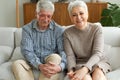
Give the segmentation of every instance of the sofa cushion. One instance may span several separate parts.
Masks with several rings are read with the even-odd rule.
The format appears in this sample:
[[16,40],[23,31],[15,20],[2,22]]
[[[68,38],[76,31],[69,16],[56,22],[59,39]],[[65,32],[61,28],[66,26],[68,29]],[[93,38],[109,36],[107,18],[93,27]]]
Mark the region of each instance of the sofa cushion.
[[109,52],[111,48],[111,45],[105,44],[104,45],[104,51],[106,56]]
[[10,58],[11,54],[12,54],[13,48],[12,48],[8,46],[0,46],[0,64],[6,61]]
[[[13,74],[12,67],[12,63],[14,62],[9,61],[11,62],[7,62],[1,65],[0,68],[0,80],[16,80]],[[35,77],[35,80],[38,80],[40,73],[38,70],[33,70],[33,73]],[[63,80],[64,76],[64,74],[62,73],[60,74],[61,78],[60,80]]]
[[17,60],[20,59],[24,59],[24,58],[21,53],[20,48],[21,47],[16,47],[14,50],[13,54],[10,60],[11,61]]
[[119,61],[120,57],[120,53],[119,55],[120,51],[120,47],[111,47],[109,51],[106,53],[106,57],[109,59],[109,63],[110,63],[113,70],[120,68],[120,62]]
[[0,66],[0,80],[15,80],[13,73],[11,69],[11,66],[12,62],[7,62],[1,65]]
[[120,80],[120,69],[116,69],[118,70],[115,70],[111,72],[110,72],[107,74],[106,75],[108,79],[109,80]]

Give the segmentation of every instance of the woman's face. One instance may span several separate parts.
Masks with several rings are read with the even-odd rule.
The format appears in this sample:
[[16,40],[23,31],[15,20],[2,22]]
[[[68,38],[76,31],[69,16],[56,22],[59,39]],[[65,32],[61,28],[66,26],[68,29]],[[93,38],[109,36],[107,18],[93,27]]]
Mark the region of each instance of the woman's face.
[[77,28],[81,29],[85,28],[86,24],[87,24],[88,16],[88,10],[87,12],[84,8],[77,6],[78,7],[73,7],[71,13],[70,17],[72,22],[74,23]]

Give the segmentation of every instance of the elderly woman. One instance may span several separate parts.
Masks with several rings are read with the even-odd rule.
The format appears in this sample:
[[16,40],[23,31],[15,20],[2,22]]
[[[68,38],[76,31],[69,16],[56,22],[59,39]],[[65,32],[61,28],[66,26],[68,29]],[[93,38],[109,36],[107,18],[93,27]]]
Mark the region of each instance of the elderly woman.
[[75,24],[73,26],[65,30],[64,35],[64,46],[67,57],[68,65],[68,71],[67,75],[70,80],[107,80],[105,76],[105,74],[111,70],[110,67],[110,66],[106,59],[104,55],[104,43],[102,27],[101,25],[98,25],[94,23],[87,22],[88,18],[88,9],[86,4],[85,3],[85,2],[79,0],[75,0],[77,1],[70,2],[68,6],[68,9],[71,21]]

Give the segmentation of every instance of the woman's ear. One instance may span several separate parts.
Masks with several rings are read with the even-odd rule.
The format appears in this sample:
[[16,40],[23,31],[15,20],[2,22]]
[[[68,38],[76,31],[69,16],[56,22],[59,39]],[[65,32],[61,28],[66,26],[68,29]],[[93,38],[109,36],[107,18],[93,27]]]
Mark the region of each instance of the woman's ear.
[[35,17],[37,17],[37,12],[35,12]]

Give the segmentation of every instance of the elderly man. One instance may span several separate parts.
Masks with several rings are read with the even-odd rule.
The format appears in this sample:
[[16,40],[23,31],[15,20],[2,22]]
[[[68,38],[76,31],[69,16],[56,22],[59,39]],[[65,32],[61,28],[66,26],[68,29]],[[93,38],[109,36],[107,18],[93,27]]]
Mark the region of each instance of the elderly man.
[[18,60],[13,63],[12,68],[13,71],[15,76],[16,80],[34,80],[34,78],[33,74],[32,69],[38,69],[36,70],[40,71],[40,75],[39,80],[59,80],[59,72],[61,72],[65,69],[66,63],[66,57],[65,53],[63,49],[63,33],[64,29],[59,25],[52,21],[52,16],[54,12],[54,6],[52,2],[45,0],[39,0],[36,6],[36,19],[32,21],[28,24],[22,27],[22,35],[21,48],[21,52],[25,58],[26,60],[27,61],[22,60]]

